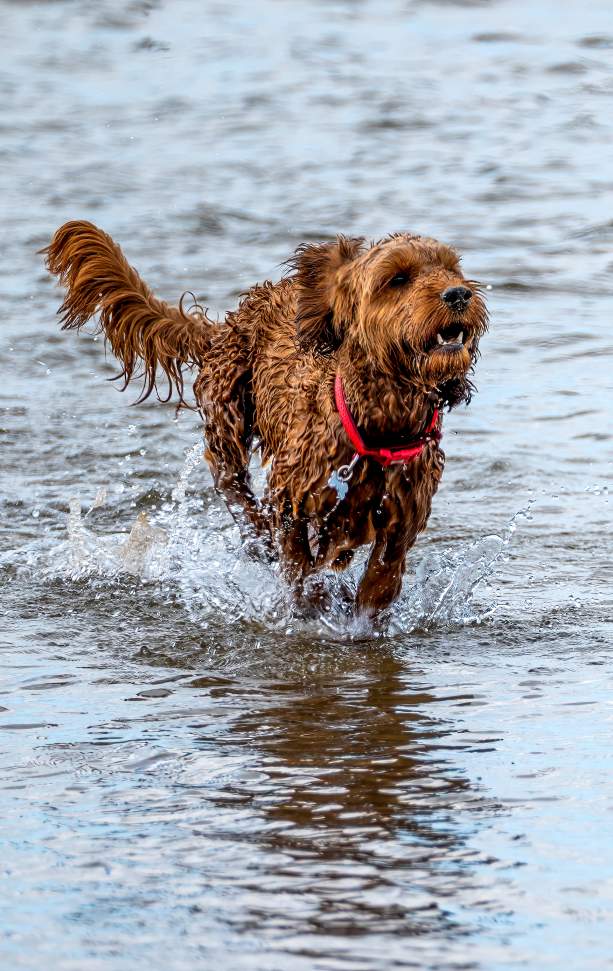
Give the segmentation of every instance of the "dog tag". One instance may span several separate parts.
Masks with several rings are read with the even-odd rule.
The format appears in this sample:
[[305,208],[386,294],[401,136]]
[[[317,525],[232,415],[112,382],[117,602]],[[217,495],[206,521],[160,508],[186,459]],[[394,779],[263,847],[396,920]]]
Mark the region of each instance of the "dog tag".
[[328,486],[336,491],[338,498],[339,503],[346,497],[349,487],[349,483],[352,477],[354,467],[361,456],[357,452],[349,464],[342,466],[337,470],[333,471],[327,482]]
[[338,472],[334,471],[329,478],[327,484],[328,486],[336,491],[339,501],[343,500],[347,494],[349,487],[348,482],[341,478]]

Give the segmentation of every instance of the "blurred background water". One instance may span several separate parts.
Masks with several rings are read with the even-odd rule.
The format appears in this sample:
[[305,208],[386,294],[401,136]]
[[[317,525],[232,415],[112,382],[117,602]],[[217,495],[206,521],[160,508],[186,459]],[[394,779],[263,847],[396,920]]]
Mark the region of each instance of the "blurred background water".
[[[0,963],[4,970],[126,971],[142,964],[157,969],[227,968],[255,971],[352,971],[612,967],[613,865],[611,542],[611,387],[613,27],[610,0],[438,0],[179,0],[2,2],[0,189],[3,206],[0,272]],[[241,560],[238,538],[202,464],[198,418],[151,402],[136,408],[105,379],[115,373],[100,340],[59,333],[55,312],[62,297],[35,252],[69,218],[91,218],[114,236],[155,291],[173,301],[187,288],[220,315],[255,281],[275,277],[296,245],[343,232],[377,237],[396,229],[430,233],[460,247],[467,272],[490,286],[491,333],[483,342],[473,405],[445,419],[447,467],[428,530],[411,554],[405,593],[382,628],[344,627],[332,617],[307,622],[293,616],[276,575]]]

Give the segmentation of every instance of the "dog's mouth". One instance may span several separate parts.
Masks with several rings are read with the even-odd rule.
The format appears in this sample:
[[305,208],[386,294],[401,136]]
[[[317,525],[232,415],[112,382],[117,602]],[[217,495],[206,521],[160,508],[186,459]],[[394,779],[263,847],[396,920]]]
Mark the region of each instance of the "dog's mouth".
[[448,353],[453,353],[461,350],[470,343],[470,336],[467,331],[466,326],[459,322],[450,324],[446,327],[436,332],[430,341],[426,349],[427,353],[431,354]]

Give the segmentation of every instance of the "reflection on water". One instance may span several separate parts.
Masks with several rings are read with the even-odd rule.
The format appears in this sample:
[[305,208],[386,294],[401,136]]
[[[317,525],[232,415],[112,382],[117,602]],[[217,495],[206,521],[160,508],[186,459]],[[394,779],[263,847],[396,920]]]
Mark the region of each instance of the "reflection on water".
[[[0,68],[3,102],[0,189],[5,206],[0,357],[0,840],[0,960],[6,971],[131,971],[142,964],[168,971],[221,966],[238,971],[390,971],[397,968],[494,969],[572,966],[600,971],[610,965],[611,867],[610,701],[611,697],[610,426],[611,177],[609,172],[612,35],[608,0],[581,5],[534,2],[339,2],[131,3],[0,2],[6,56]],[[244,559],[235,527],[210,487],[196,417],[151,403],[135,409],[103,379],[115,373],[98,340],[57,332],[58,294],[35,253],[62,221],[92,218],[113,234],[158,293],[172,299],[186,289],[220,314],[254,281],[275,276],[296,244],[343,232],[378,236],[400,228],[431,233],[460,246],[467,271],[487,284],[492,318],[471,408],[445,418],[447,468],[427,532],[411,553],[403,597],[377,627],[348,622],[334,609],[316,620],[298,615],[275,571]]]
[[[258,761],[253,776],[230,781],[211,802],[226,811],[228,798],[236,800],[246,825],[242,838],[247,866],[236,882],[249,894],[249,906],[240,918],[239,929],[270,928],[298,939],[290,950],[305,951],[305,938],[321,934],[328,938],[326,948],[343,950],[343,937],[362,938],[357,951],[375,958],[381,935],[400,938],[387,943],[388,954],[401,956],[406,946],[403,937],[449,931],[461,925],[445,911],[444,896],[449,884],[470,886],[471,878],[463,864],[475,854],[468,851],[452,817],[462,807],[469,821],[473,802],[479,802],[464,779],[448,768],[440,748],[450,727],[427,715],[421,708],[435,700],[426,691],[413,689],[402,679],[407,673],[390,655],[384,655],[305,693],[304,684],[274,684],[274,697],[254,697],[252,710],[239,716],[227,741],[231,749],[251,748]],[[248,864],[254,855],[269,854],[271,863],[266,881]],[[280,909],[278,892],[291,901]]]
[[[43,692],[69,692],[74,703],[59,725],[47,726],[48,739],[28,765],[12,764],[13,782],[8,791],[8,872],[19,873],[27,894],[35,897],[40,877],[36,833],[40,828],[56,865],[44,878],[52,913],[43,912],[43,926],[52,934],[54,900],[59,893],[69,908],[69,925],[109,950],[120,938],[128,965],[138,952],[135,940],[144,906],[159,933],[172,927],[185,943],[185,965],[193,952],[236,951],[239,966],[249,967],[264,942],[270,947],[270,967],[282,967],[290,953],[301,968],[315,957],[335,955],[342,966],[371,967],[384,946],[390,962],[403,962],[409,936],[414,955],[432,951],[433,939],[459,940],[471,929],[468,917],[449,905],[449,897],[476,898],[483,892],[477,870],[489,861],[468,841],[483,814],[495,814],[497,807],[455,764],[454,750],[490,751],[496,739],[478,732],[456,733],[447,713],[437,714],[437,698],[411,666],[386,647],[317,658],[313,647],[305,644],[282,679],[283,659],[275,657],[276,679],[248,672],[239,679],[225,678],[201,665],[199,674],[158,676],[126,697],[127,681],[140,678],[133,669],[118,689],[95,662],[92,684],[103,684],[104,710],[77,712],[83,682],[65,671],[19,679],[19,694],[37,702]],[[19,790],[24,783],[32,794],[33,840],[20,838]],[[471,704],[472,694],[463,689],[444,700],[455,705]],[[38,952],[34,936],[22,926],[16,940]],[[21,733],[42,730],[12,724],[19,749]],[[151,664],[150,651],[139,651],[135,664]],[[69,960],[71,934],[61,947],[62,959]]]

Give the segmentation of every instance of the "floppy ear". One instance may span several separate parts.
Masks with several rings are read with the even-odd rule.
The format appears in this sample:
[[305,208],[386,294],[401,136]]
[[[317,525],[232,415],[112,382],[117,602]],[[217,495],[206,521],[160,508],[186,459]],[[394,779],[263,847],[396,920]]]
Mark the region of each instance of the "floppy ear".
[[299,247],[290,263],[295,271],[295,278],[298,290],[296,319],[297,339],[301,350],[329,353],[338,347],[342,341],[343,319],[336,319],[334,308],[338,287],[338,271],[360,254],[364,239],[339,236],[334,242],[318,244],[305,244]]

